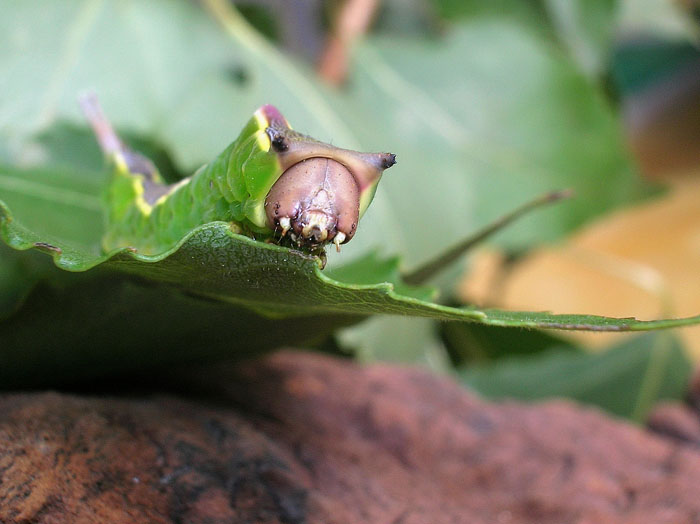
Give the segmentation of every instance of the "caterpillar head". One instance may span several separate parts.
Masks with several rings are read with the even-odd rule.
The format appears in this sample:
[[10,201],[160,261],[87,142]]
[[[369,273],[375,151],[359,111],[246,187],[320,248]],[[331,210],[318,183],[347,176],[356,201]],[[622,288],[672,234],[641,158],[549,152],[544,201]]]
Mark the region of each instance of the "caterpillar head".
[[304,249],[317,250],[332,242],[340,250],[340,244],[348,242],[354,235],[360,218],[371,202],[383,171],[396,163],[395,155],[387,153],[362,153],[338,148],[293,131],[275,108],[264,106],[270,124],[266,130],[273,151],[277,155],[283,171],[268,193],[265,202],[265,210],[268,227],[275,230],[281,239],[288,235],[294,245]]

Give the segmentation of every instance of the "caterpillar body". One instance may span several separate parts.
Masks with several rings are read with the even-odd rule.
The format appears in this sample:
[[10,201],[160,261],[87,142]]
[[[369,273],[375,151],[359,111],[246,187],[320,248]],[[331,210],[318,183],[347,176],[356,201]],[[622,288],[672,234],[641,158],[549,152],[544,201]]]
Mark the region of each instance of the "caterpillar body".
[[157,169],[149,159],[130,149],[121,141],[104,115],[94,94],[81,97],[81,106],[112,169],[112,177],[106,191],[106,231],[102,242],[105,252],[117,248],[130,247],[145,253],[159,253],[172,246],[194,227],[213,221],[228,221],[237,232],[323,256],[325,246],[332,241],[338,250],[354,236],[359,220],[370,204],[383,171],[395,164],[395,155],[387,153],[361,153],[332,146],[292,130],[285,118],[274,106],[266,105],[258,109],[244,127],[237,139],[213,160],[196,171],[193,175],[174,184],[165,184]]

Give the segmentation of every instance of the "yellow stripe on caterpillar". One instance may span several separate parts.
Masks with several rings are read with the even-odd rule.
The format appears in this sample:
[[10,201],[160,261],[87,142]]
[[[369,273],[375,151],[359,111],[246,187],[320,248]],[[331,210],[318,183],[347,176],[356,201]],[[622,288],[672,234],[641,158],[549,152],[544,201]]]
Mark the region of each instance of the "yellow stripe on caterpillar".
[[149,216],[154,208],[144,199],[144,188],[143,181],[142,177],[138,176],[138,177],[135,176],[132,182],[133,187],[136,195],[135,199],[135,203],[140,212],[145,216]]
[[170,190],[165,194],[160,197],[154,202],[152,207],[155,207],[164,203],[169,196],[175,191],[181,187],[185,186],[185,185],[189,184],[193,177],[187,177],[174,184],[170,186]]
[[259,148],[263,151],[269,151],[271,144],[269,137],[265,131],[270,124],[261,107],[254,114],[254,118],[256,122],[259,129],[255,134],[257,144]]
[[260,150],[265,151],[265,152],[269,151],[271,146],[271,142],[268,134],[264,131],[258,131],[256,134],[256,141]]

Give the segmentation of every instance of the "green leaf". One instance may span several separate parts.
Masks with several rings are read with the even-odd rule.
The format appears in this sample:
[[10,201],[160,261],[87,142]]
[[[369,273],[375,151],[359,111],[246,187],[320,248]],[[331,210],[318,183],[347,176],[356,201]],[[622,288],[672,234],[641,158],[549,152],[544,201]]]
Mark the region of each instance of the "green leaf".
[[69,274],[60,284],[53,281],[40,283],[26,299],[22,308],[0,324],[0,389],[56,386],[76,381],[118,375],[152,374],[155,370],[174,365],[199,364],[206,361],[249,357],[285,345],[308,345],[321,340],[334,330],[357,321],[352,315],[329,315],[282,319],[264,318],[246,309],[219,302],[186,295],[171,287],[140,282],[118,274],[95,271],[88,274]]
[[13,248],[22,250],[34,248],[51,254],[57,266],[68,271],[85,271],[98,266],[115,269],[161,282],[226,302],[246,306],[261,314],[282,318],[321,314],[350,314],[354,315],[399,314],[446,320],[472,321],[501,326],[608,331],[643,330],[676,327],[700,322],[700,317],[647,321],[579,315],[552,315],[547,313],[509,312],[443,306],[418,297],[425,296],[425,290],[415,289],[408,294],[402,293],[403,285],[388,281],[396,274],[398,260],[389,261],[380,275],[385,278],[373,282],[357,269],[345,273],[346,283],[336,280],[321,271],[316,258],[280,246],[264,243],[233,233],[226,222],[213,222],[194,229],[170,250],[155,256],[141,255],[128,248],[116,250],[106,255],[96,255],[66,242],[57,237],[48,237],[29,230],[12,217],[6,205],[0,201],[0,237]]
[[592,354],[573,352],[568,349],[554,350],[526,358],[516,358],[501,360],[490,366],[467,368],[459,374],[465,384],[490,398],[511,398],[525,400],[537,400],[560,397],[570,398],[601,407],[612,413],[642,422],[655,402],[662,399],[681,400],[686,390],[692,367],[677,338],[667,333],[646,335],[632,338],[605,351]]
[[45,169],[47,168],[20,169],[9,166],[0,166],[0,197],[21,217],[24,224],[33,231],[37,242],[43,241],[52,242],[48,239],[63,239],[75,247],[93,255],[100,254],[100,242],[103,232],[102,204],[99,194],[103,184],[104,176],[93,172],[84,172],[71,168]]
[[[6,206],[0,200],[0,235],[9,245],[18,249],[38,248],[52,254],[58,267],[71,271],[83,271],[101,265],[178,286],[223,301],[244,305],[271,316],[299,316],[322,313],[370,314],[377,313],[412,313],[435,318],[456,313],[459,318],[480,318],[480,312],[461,311],[397,293],[390,281],[371,284],[341,283],[322,273],[315,258],[286,248],[256,241],[244,236],[232,233],[227,222],[214,222],[195,229],[171,250],[156,256],[141,255],[125,248],[100,257],[78,249],[55,237],[47,237],[28,230],[10,216]],[[424,294],[419,289],[412,294]],[[397,271],[394,266],[389,273]]]
[[[506,20],[478,19],[454,28],[442,41],[387,39],[372,39],[357,49],[351,92],[339,109],[352,128],[359,128],[367,118],[367,111],[384,117],[373,121],[364,134],[365,146],[393,137],[398,161],[397,170],[384,176],[380,189],[388,196],[391,213],[412,229],[399,228],[401,249],[409,263],[426,258],[427,252],[438,251],[538,195],[570,187],[577,196],[573,201],[531,215],[495,238],[500,245],[516,250],[559,238],[600,213],[649,194],[649,186],[639,180],[625,149],[618,122],[601,92],[587,80],[573,63],[551,48],[551,43],[518,24]],[[386,229],[368,232],[366,226],[361,241],[373,234],[386,236]],[[383,213],[384,200],[369,212]],[[409,166],[409,181],[405,177],[404,164]]]
[[[41,163],[56,168],[63,168],[68,171],[73,170],[84,173],[95,181],[98,187],[107,182],[104,157],[97,145],[94,133],[84,122],[80,126],[58,121],[55,125],[35,137],[36,141],[35,145],[37,150],[41,155]],[[134,150],[142,154],[154,162],[160,173],[170,184],[192,174],[180,172],[176,167],[170,155],[163,146],[146,137],[126,132],[120,137]]]
[[516,0],[495,0],[488,2],[477,0],[431,0],[439,14],[447,19],[456,20],[470,18],[480,18],[485,17],[514,19],[521,23],[527,24],[533,27],[541,27],[546,15],[541,0],[528,1]]
[[483,323],[495,326],[511,327],[540,328],[562,330],[593,331],[607,332],[626,331],[646,331],[658,329],[665,329],[700,323],[700,315],[681,319],[664,319],[645,321],[638,320],[632,317],[626,318],[615,318],[592,315],[574,314],[554,314],[547,312],[508,311],[490,309],[480,311],[484,316]]
[[351,351],[359,361],[368,363],[380,361],[382,362],[409,363],[421,366],[441,374],[449,373],[452,369],[445,348],[435,336],[435,322],[429,319],[404,316],[375,316],[358,325],[340,332],[337,337],[342,346]]
[[37,282],[51,274],[59,281],[67,274],[56,269],[49,258],[35,251],[27,252],[21,252],[11,249],[0,242],[0,322],[8,317],[18,309]]
[[523,2],[522,0],[497,0],[489,2],[481,2],[477,0],[433,0],[440,13],[446,18],[457,19],[482,18],[486,17],[502,20],[511,20],[539,34],[542,38],[550,40],[553,45],[560,44],[580,70],[590,76],[594,77],[603,73],[611,49],[614,33],[617,23],[617,13],[620,4],[619,0],[536,0]]
[[649,36],[671,41],[697,42],[698,34],[697,24],[693,19],[690,8],[686,8],[682,3],[665,0],[620,0],[621,7],[619,18],[620,31],[623,35],[627,35],[633,38],[642,35]]
[[194,3],[182,0],[149,2],[133,0],[122,1],[40,0],[36,2],[7,2],[0,7],[0,83],[6,87],[0,105],[0,130],[22,154],[26,139],[62,120],[84,123],[75,98],[87,88],[98,92],[107,113],[117,126],[156,139],[173,153],[178,165],[192,171],[216,155],[231,141],[257,108],[266,103],[275,103],[290,121],[304,123],[304,130],[320,139],[335,140],[351,148],[354,135],[333,111],[305,69],[294,65],[271,47],[241,19],[235,29],[235,40],[230,37]]
[[600,76],[606,72],[613,39],[619,0],[544,0],[544,5],[549,15],[550,20],[558,37],[583,72],[592,77]]
[[524,356],[531,355],[556,348],[560,350],[567,348],[574,352],[582,350],[559,336],[556,332],[533,329],[516,329],[473,323],[457,323],[451,322],[440,324],[440,334],[443,341],[454,365],[459,366],[474,364],[485,364],[495,360],[517,356]]

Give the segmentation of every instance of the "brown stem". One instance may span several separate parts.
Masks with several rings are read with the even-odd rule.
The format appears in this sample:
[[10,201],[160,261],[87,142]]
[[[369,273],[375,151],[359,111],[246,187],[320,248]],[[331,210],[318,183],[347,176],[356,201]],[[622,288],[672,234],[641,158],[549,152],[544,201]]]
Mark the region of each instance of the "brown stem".
[[323,51],[317,68],[319,76],[331,84],[337,86],[342,84],[345,80],[347,75],[349,62],[349,51],[354,42],[368,30],[379,4],[379,0],[346,0],[340,9],[335,20],[333,29]]

